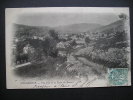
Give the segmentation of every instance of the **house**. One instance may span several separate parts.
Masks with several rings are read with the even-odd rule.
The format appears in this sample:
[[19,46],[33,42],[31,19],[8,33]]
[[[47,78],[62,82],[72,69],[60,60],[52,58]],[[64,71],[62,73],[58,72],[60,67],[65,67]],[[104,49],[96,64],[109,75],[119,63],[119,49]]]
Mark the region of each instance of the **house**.
[[44,40],[44,38],[43,37],[39,37],[38,36],[39,40]]
[[66,56],[66,50],[65,43],[63,42],[59,42],[56,46],[56,47],[58,50],[59,57],[60,56]]
[[30,44],[27,44],[23,49],[23,53],[25,54],[34,53],[34,49],[31,45],[30,47]]
[[77,45],[84,45],[85,43],[84,39],[76,41]]
[[33,39],[38,39],[38,37],[37,36],[33,36]]
[[65,49],[65,44],[62,42],[60,42],[55,46],[59,49]]

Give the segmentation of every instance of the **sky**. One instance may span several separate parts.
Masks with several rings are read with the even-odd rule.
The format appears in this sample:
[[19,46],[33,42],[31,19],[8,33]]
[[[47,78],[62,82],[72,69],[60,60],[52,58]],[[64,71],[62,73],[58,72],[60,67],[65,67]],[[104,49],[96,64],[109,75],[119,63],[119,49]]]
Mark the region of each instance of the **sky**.
[[19,17],[17,23],[26,25],[37,26],[47,26],[54,27],[64,25],[66,25],[80,23],[95,23],[103,25],[106,25],[111,23],[119,19],[117,15],[111,14],[95,14],[97,13],[93,14],[95,13],[85,14],[70,13],[64,14],[66,13],[62,14],[64,13],[47,13],[43,14],[39,13],[39,14],[34,13],[32,14],[24,14]]
[[9,16],[13,15],[12,17],[17,20],[14,20],[14,23],[27,25],[36,26],[48,26],[53,27],[65,25],[81,23],[95,23],[103,25],[107,25],[118,20],[119,20],[118,14],[119,15],[121,13],[127,13],[128,15],[128,11],[129,9],[125,7],[126,8],[115,8],[99,7],[101,8],[95,7],[49,7],[51,8],[48,7],[44,8],[17,8],[7,9],[7,13],[11,15]]

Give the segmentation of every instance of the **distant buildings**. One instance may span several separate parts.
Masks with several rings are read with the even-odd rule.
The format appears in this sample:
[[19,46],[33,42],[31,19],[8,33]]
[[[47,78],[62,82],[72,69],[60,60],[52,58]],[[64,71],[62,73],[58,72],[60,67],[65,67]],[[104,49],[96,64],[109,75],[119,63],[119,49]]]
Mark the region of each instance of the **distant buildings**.
[[56,46],[56,47],[58,50],[58,54],[61,56],[66,56],[66,50],[65,43],[63,42],[59,42]]

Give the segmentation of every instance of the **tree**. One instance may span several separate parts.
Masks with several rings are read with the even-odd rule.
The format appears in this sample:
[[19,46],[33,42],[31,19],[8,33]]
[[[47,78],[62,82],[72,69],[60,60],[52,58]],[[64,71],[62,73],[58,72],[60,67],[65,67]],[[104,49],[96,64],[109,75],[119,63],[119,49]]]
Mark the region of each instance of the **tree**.
[[90,43],[91,40],[89,36],[85,38],[85,40],[86,44]]
[[119,16],[120,19],[125,20],[127,19],[127,15],[123,13],[122,12]]
[[54,30],[49,30],[49,35],[54,39],[57,41],[59,40],[58,33]]
[[69,44],[72,46],[76,46],[77,45],[76,40],[74,40]]
[[[46,56],[52,56],[52,57],[54,56],[54,57],[57,56],[58,51],[57,51],[56,44],[57,44],[57,41],[54,39],[50,37],[47,37],[45,38],[45,41],[43,41],[43,50]],[[52,55],[54,55],[52,56]]]

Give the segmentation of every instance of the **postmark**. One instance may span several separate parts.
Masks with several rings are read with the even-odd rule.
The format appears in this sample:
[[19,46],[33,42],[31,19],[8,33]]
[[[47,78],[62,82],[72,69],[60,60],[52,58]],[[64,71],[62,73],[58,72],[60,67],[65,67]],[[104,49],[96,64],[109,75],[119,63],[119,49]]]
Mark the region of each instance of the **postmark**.
[[128,68],[109,68],[108,71],[108,77],[109,85],[114,86],[120,86],[127,85],[128,81]]

